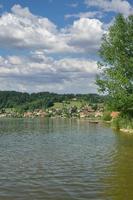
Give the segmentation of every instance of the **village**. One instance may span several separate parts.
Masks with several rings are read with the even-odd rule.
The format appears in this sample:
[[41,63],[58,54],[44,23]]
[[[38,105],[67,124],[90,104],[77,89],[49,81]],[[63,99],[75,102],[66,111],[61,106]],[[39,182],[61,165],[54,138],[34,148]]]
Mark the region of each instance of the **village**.
[[46,109],[42,109],[28,110],[22,113],[17,112],[13,109],[4,109],[0,111],[0,117],[8,117],[25,118],[46,117],[53,117],[70,118],[101,118],[103,115],[103,106],[99,105],[92,106],[88,104],[84,104],[84,105],[78,103],[74,99],[72,104],[68,103],[57,103],[58,105]]
[[93,110],[92,107],[88,106],[86,106],[80,109],[76,109],[78,108],[75,106],[74,107],[61,109],[55,108],[47,109],[46,111],[42,110],[36,110],[32,112],[29,111],[24,113],[23,117],[27,117],[25,118],[32,117],[56,117],[69,118],[67,117],[72,118],[70,117],[77,118],[96,118],[101,117],[103,116],[103,112],[100,110],[96,110],[98,111]]

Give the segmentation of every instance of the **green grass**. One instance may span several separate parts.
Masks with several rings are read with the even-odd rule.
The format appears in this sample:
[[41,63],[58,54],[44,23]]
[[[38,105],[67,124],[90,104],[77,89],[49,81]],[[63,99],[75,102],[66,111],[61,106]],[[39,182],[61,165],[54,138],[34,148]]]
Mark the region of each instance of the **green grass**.
[[112,125],[113,128],[118,129],[123,129],[121,128],[128,129],[133,129],[133,119],[131,119],[124,117],[126,118],[119,117],[113,120],[111,125]]
[[58,102],[57,103],[53,103],[55,104],[50,108],[61,109],[63,108],[63,104]]
[[55,105],[51,108],[59,109],[63,109],[64,107],[69,108],[76,106],[78,109],[82,107],[82,106],[86,104],[86,102],[84,101],[68,101],[70,102],[65,102],[61,103],[57,102],[53,104]]

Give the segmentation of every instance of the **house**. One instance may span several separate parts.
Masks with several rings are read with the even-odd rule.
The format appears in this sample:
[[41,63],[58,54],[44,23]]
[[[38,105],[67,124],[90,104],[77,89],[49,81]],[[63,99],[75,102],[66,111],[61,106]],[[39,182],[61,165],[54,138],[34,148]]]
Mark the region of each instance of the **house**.
[[117,118],[120,114],[120,112],[116,112],[115,111],[111,112],[111,115],[109,115],[113,118],[111,119]]
[[98,111],[96,112],[95,113],[95,117],[102,117],[103,116],[103,112]]
[[33,117],[33,113],[31,112],[25,112],[24,115],[24,117],[28,118],[29,117]]
[[82,108],[80,114],[80,116],[81,118],[86,117],[92,117],[94,115],[94,111],[91,106],[86,106]]
[[34,116],[41,117],[42,117],[46,116],[46,112],[45,112],[42,110],[37,110],[35,111],[34,112]]
[[84,112],[80,112],[79,116],[80,114],[80,118],[85,118],[86,116],[86,114]]
[[0,113],[0,118],[7,117],[6,113]]

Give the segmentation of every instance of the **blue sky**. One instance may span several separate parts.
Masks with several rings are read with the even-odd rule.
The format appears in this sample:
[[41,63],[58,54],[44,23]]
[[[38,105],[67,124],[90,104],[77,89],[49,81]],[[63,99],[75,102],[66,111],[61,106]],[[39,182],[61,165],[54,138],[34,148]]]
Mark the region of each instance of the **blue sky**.
[[[93,7],[88,8],[83,2],[85,1],[81,0],[11,0],[13,1],[5,0],[1,0],[0,2],[3,7],[1,10],[1,13],[7,11],[5,12],[10,12],[11,8],[16,4],[18,4],[22,6],[23,7],[28,7],[33,14],[41,16],[46,17],[58,25],[59,27],[63,27],[72,23],[74,19],[70,18],[66,20],[65,20],[64,16],[68,14],[77,14],[81,12],[95,11],[100,9],[99,8]],[[109,21],[114,15],[111,13],[109,13],[105,18],[106,22],[110,22]],[[104,16],[103,17],[104,19]]]
[[122,13],[126,17],[133,13],[133,4],[131,0],[61,0],[0,0],[0,12],[1,16],[0,21],[0,84],[0,90],[14,90],[28,92],[48,91],[62,93],[87,93],[98,92],[95,83],[95,77],[99,72],[97,65],[99,58],[97,53],[101,43],[102,35],[107,32],[108,27],[113,23],[114,18],[118,13]]

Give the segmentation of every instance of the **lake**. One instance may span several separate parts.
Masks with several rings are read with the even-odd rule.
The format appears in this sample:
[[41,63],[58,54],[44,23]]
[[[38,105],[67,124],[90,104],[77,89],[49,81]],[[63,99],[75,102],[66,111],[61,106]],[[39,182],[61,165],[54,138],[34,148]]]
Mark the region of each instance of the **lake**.
[[108,126],[97,124],[90,124],[88,120],[70,119],[52,119],[0,119],[0,200],[133,200],[133,136],[114,132]]

